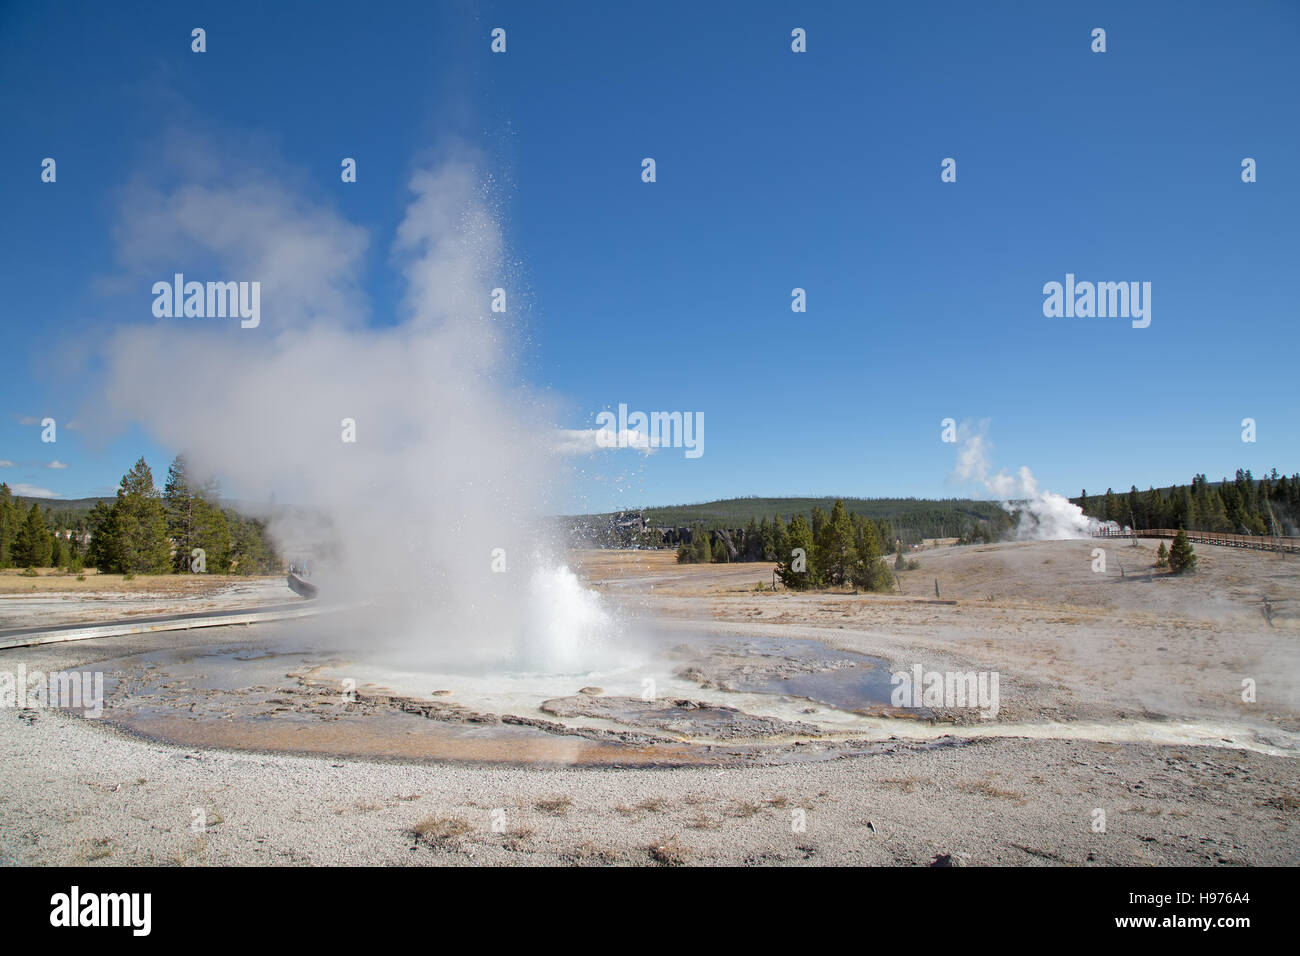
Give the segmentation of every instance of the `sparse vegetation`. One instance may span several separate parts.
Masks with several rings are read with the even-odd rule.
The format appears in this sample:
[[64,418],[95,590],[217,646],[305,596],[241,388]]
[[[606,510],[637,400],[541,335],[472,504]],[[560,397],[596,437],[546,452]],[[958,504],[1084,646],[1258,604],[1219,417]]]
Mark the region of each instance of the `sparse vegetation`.
[[890,778],[879,780],[878,784],[883,787],[887,787],[891,789],[896,789],[903,793],[911,793],[915,790],[917,786],[927,782],[924,778],[914,776],[902,778]]
[[564,858],[569,862],[581,865],[591,864],[604,865],[611,865],[620,861],[621,857],[617,851],[590,841],[586,841],[577,847],[570,853],[564,854]]
[[761,812],[763,808],[762,804],[753,801],[745,800],[734,800],[728,812],[728,815],[739,818],[748,818],[756,815]]
[[975,781],[973,782],[961,782],[957,784],[958,788],[968,793],[1001,799],[1005,799],[1020,804],[1025,802],[1024,794],[1016,791],[1004,789],[986,781]]
[[528,850],[528,844],[535,835],[535,830],[530,827],[515,827],[508,831],[502,843],[502,847],[512,852],[524,852]]
[[109,857],[113,853],[114,841],[108,837],[102,837],[92,841],[86,855],[87,861],[91,862]]
[[1278,796],[1267,799],[1262,805],[1269,806],[1283,811],[1294,812],[1300,810],[1300,797],[1290,794],[1283,794]]
[[617,812],[625,816],[638,817],[648,813],[657,813],[668,809],[670,805],[666,800],[656,797],[647,797],[633,805],[619,805],[615,808]]
[[565,796],[557,797],[539,800],[534,803],[534,810],[553,816],[561,816],[567,813],[572,805],[572,798]]
[[435,845],[458,838],[472,832],[475,828],[467,821],[458,817],[448,817],[428,816],[416,823],[412,828],[413,835],[419,840],[429,844]]
[[722,821],[704,814],[699,814],[687,822],[686,826],[691,829],[700,830],[713,830],[721,828]]
[[678,842],[676,838],[672,837],[660,843],[649,846],[647,850],[652,860],[662,865],[669,866],[682,866],[688,864],[690,857],[690,850]]

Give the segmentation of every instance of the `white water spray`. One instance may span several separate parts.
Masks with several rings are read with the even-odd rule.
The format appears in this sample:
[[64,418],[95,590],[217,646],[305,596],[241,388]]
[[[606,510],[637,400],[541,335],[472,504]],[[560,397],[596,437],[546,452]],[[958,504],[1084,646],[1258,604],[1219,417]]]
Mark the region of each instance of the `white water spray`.
[[[256,329],[186,318],[127,324],[112,335],[103,350],[106,369],[99,427],[141,423],[164,445],[185,452],[194,472],[218,476],[242,500],[290,502],[301,509],[277,513],[271,532],[290,549],[319,537],[323,515],[336,550],[313,569],[325,598],[374,600],[371,634],[355,635],[359,641],[397,638],[414,663],[517,661],[575,670],[618,631],[613,618],[566,567],[540,522],[558,498],[554,419],[538,396],[519,386],[510,351],[511,315],[491,312],[492,288],[509,285],[501,232],[472,156],[413,173],[412,198],[393,240],[391,259],[406,287],[395,321],[365,321],[369,306],[362,284],[368,238],[363,230],[253,170],[214,169],[214,161],[192,165],[172,189],[138,184],[125,195],[118,234],[125,277],[146,289],[151,276],[214,273],[262,283],[262,321]],[[345,439],[345,419],[354,423],[355,441]]]

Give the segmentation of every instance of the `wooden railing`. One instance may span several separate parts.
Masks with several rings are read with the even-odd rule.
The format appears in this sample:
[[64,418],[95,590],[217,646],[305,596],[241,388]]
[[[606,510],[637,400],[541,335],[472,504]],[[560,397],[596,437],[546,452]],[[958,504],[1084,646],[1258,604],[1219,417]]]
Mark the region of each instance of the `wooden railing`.
[[[1225,547],[1300,553],[1300,538],[1263,535],[1248,535],[1218,532],[1186,531],[1187,539],[1195,544],[1207,544]],[[1177,533],[1177,529],[1150,529],[1133,531],[1108,529],[1094,533],[1092,537],[1111,538],[1165,538],[1172,539]]]

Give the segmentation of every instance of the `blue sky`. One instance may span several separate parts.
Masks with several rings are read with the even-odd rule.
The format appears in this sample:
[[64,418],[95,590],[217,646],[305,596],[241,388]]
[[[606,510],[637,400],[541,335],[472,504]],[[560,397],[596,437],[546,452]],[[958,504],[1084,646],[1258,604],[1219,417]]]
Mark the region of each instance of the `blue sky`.
[[[994,469],[1032,468],[1041,485],[1067,494],[1230,475],[1235,468],[1300,470],[1295,279],[1300,243],[1298,3],[878,4],[218,3],[0,4],[0,201],[1,481],[66,497],[107,493],[142,452],[161,478],[171,453],[137,424],[94,433],[74,426],[96,403],[97,346],[117,324],[149,321],[147,290],[118,290],[123,190],[151,172],[167,134],[179,129],[288,179],[300,195],[364,230],[369,239],[360,280],[371,324],[393,322],[403,287],[388,254],[406,207],[412,165],[458,142],[484,156],[508,249],[519,378],[562,403],[564,428],[590,428],[603,408],[703,412],[705,455],[598,453],[578,463],[565,510],[598,510],[748,494],[981,495],[981,486],[953,478],[955,447],[940,441],[940,420],[985,421]],[[1082,280],[1151,282],[1152,325],[1135,330],[1126,319],[1044,318],[1042,286],[1069,273]],[[45,445],[31,419],[59,421],[58,442]],[[358,158],[358,183],[339,183],[340,157]],[[190,52],[192,27],[207,29],[208,53]],[[507,29],[507,53],[490,53],[490,30]],[[808,312],[791,313],[791,288],[807,289]],[[57,159],[57,183],[40,182],[40,161]],[[1241,182],[1242,157],[1258,161],[1258,182]],[[807,30],[807,53],[790,52],[792,28]],[[957,159],[957,183],[939,181],[944,157]],[[1092,28],[1106,28],[1107,52],[1090,51]],[[641,159],[656,159],[657,183],[641,182]],[[1241,442],[1244,417],[1257,420],[1257,442]]]

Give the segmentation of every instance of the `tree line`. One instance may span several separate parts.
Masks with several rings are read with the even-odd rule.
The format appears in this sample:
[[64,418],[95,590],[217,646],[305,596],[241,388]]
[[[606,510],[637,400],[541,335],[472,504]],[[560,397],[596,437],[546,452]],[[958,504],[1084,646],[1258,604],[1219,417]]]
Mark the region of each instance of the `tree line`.
[[87,513],[79,515],[41,509],[39,500],[28,504],[13,496],[8,485],[0,482],[0,568],[65,568],[72,573],[93,566],[103,573],[174,573],[192,572],[253,574],[277,571],[283,563],[267,533],[266,521],[245,517],[219,505],[219,488],[215,481],[196,484],[191,480],[184,457],[179,455],[172,461],[164,491],[157,491],[149,464],[141,457],[123,477],[112,502],[98,501]]
[[1089,516],[1141,530],[1160,528],[1181,528],[1191,531],[1267,535],[1294,535],[1300,525],[1300,474],[1281,476],[1276,469],[1262,479],[1255,479],[1249,469],[1238,469],[1233,480],[1224,479],[1216,484],[1209,483],[1203,473],[1194,476],[1190,484],[1141,492],[1133,485],[1127,493],[1117,494],[1110,489],[1103,495],[1089,496],[1085,488],[1079,498],[1071,499]]
[[926,538],[958,538],[968,535],[991,533],[994,539],[1011,526],[1010,518],[997,502],[964,499],[860,498],[845,497],[750,497],[727,499],[699,504],[644,508],[647,525],[665,527],[688,527],[702,524],[710,529],[722,527],[733,529],[742,528],[751,518],[757,520],[780,513],[788,520],[796,513],[810,514],[815,506],[827,511],[840,499],[849,513],[888,522],[897,537],[909,545]]
[[[890,549],[884,542],[895,540],[893,531],[887,522],[848,512],[842,500],[837,500],[828,515],[821,507],[814,507],[808,517],[796,512],[787,523],[779,513],[771,521],[751,519],[735,544],[727,531],[696,529],[691,541],[680,546],[677,552],[678,563],[704,563],[734,561],[776,561],[776,574],[788,588],[800,590],[819,587],[849,585],[871,591],[890,590],[894,584],[892,572],[882,558]],[[907,568],[900,541],[898,545],[900,568]]]

